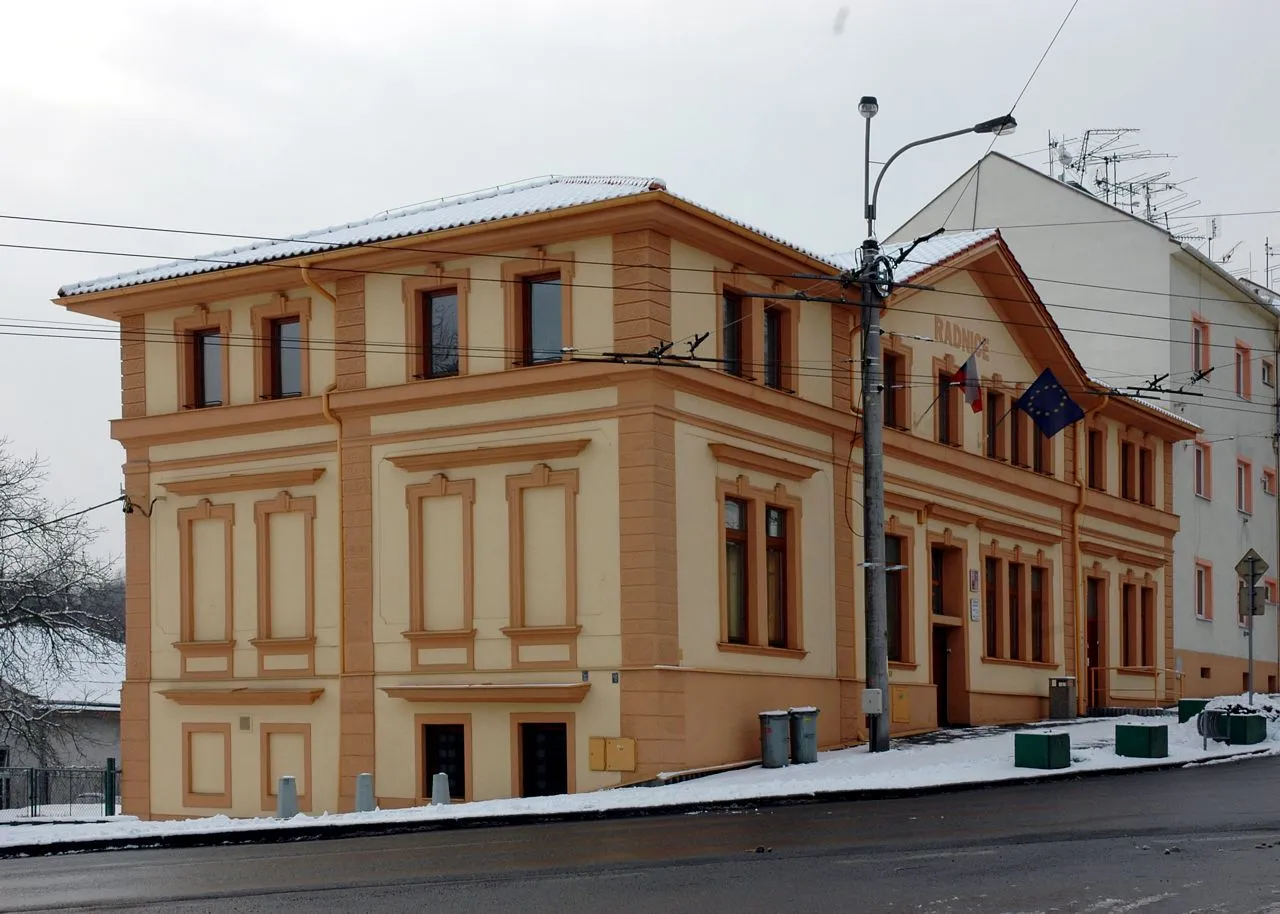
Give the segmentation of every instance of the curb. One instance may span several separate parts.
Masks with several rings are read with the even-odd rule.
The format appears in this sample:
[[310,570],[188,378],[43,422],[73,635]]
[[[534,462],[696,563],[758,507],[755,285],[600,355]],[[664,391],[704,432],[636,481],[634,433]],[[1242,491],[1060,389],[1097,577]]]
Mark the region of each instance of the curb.
[[436,820],[267,827],[249,830],[93,839],[37,844],[0,846],[0,859],[77,854],[104,851],[228,846],[330,840],[466,829],[685,815],[830,803],[909,798],[1060,781],[1091,779],[1227,763],[1280,753],[1270,747],[1193,761],[1166,762],[1088,771],[1072,770],[992,781],[974,781],[906,788],[862,789],[613,809],[462,817]]

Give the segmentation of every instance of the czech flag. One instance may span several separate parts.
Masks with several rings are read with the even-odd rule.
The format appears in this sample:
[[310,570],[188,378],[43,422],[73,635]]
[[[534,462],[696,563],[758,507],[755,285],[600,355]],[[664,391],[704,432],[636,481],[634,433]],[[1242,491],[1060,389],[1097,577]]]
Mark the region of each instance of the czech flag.
[[952,378],[952,383],[961,387],[966,401],[974,413],[981,412],[983,408],[979,374],[976,363],[976,354],[972,354],[966,362]]

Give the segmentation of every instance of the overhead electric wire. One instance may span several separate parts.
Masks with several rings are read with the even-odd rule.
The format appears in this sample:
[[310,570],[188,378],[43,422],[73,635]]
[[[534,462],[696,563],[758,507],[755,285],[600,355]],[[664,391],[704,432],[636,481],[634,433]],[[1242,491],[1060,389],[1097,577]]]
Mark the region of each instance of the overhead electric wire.
[[23,529],[0,534],[0,542],[12,537],[21,536],[82,516],[96,510],[124,501],[127,496],[121,495],[108,501],[36,524],[27,527]]

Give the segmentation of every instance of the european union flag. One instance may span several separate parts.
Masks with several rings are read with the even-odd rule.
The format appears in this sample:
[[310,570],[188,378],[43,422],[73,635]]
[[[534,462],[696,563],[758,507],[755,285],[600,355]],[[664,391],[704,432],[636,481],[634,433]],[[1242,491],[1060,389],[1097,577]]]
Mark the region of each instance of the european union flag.
[[1035,381],[1012,406],[1028,414],[1037,427],[1045,437],[1052,437],[1067,427],[1084,418],[1085,412],[1069,395],[1056,378],[1051,369],[1046,368]]

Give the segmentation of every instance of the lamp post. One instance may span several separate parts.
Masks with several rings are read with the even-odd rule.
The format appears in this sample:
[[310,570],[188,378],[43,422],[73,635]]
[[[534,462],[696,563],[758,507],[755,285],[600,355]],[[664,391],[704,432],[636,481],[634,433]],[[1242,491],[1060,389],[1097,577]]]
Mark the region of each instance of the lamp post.
[[892,292],[892,264],[884,257],[875,235],[876,204],[881,181],[889,166],[908,149],[971,133],[1009,134],[1016,128],[1016,120],[1009,114],[966,128],[933,136],[907,144],[894,153],[881,168],[872,191],[870,180],[871,120],[879,110],[877,100],[871,96],[861,98],[858,108],[865,120],[864,213],[867,223],[867,237],[861,246],[862,260],[858,277],[861,289],[863,339],[862,344],[862,369],[864,552],[866,688],[878,690],[882,700],[881,713],[869,715],[868,749],[873,752],[889,750],[889,719],[885,713],[888,696],[888,680],[883,441],[883,369],[881,359],[880,303]]

